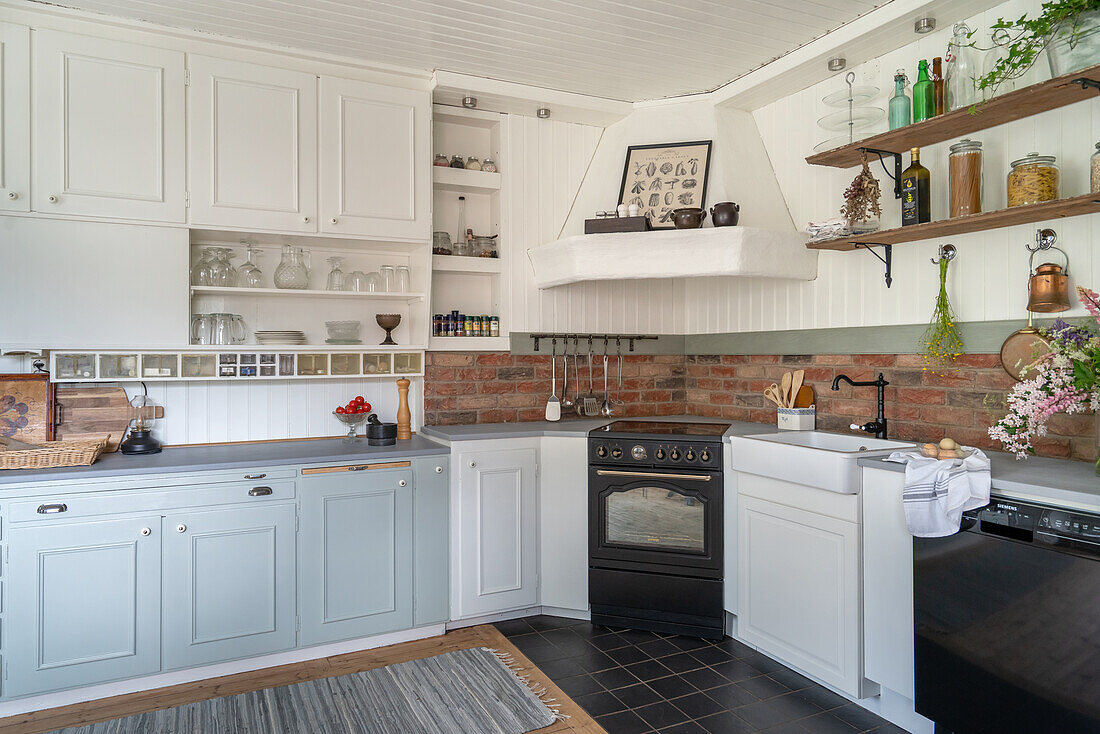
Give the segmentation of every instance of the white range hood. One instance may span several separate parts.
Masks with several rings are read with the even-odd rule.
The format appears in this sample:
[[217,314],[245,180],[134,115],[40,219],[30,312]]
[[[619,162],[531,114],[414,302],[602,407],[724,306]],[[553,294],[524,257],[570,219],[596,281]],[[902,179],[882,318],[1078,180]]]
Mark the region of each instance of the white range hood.
[[816,279],[818,271],[818,252],[804,247],[808,237],[802,232],[784,232],[748,227],[733,226],[644,232],[597,234],[572,236],[529,249],[528,256],[533,266],[536,285],[542,289],[584,281],[727,276],[789,279],[810,281]]

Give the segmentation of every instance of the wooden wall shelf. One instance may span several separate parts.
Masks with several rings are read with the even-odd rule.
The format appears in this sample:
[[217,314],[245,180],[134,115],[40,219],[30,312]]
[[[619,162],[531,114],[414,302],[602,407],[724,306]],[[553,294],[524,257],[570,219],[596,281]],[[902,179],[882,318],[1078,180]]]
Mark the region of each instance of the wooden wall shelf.
[[998,96],[982,105],[972,114],[969,109],[961,109],[924,121],[866,138],[843,147],[819,153],[806,158],[808,164],[844,168],[854,167],[861,163],[860,148],[871,148],[902,153],[913,147],[924,147],[960,137],[1087,99],[1096,99],[1100,94],[1100,90],[1074,82],[1078,79],[1100,80],[1100,64],[1083,70]]
[[976,214],[841,238],[807,243],[807,248],[814,249],[845,251],[855,250],[860,245],[893,245],[1048,220],[1100,212],[1100,194],[1087,194],[1053,201]]

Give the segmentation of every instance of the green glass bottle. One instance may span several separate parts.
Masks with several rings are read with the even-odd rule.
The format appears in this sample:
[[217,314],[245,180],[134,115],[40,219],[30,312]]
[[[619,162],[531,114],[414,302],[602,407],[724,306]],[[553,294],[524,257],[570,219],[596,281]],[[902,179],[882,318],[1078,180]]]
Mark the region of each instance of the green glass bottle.
[[918,122],[932,118],[935,114],[935,104],[934,85],[929,75],[927,60],[920,60],[918,68],[918,77],[916,82],[913,86],[913,122]]
[[902,174],[902,225],[906,226],[930,222],[930,171],[921,165],[919,159],[919,148],[913,147],[911,151],[911,165]]
[[889,129],[894,130],[908,125],[912,122],[911,101],[906,93],[907,78],[903,69],[899,69],[894,77],[895,85],[895,94],[889,101]]

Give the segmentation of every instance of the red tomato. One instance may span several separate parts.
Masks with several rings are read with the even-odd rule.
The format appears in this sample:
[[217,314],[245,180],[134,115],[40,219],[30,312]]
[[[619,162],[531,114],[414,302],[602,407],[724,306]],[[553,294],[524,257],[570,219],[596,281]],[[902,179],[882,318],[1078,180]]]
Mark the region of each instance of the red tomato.
[[354,401],[358,403],[363,403],[365,402],[363,397],[361,396],[355,396]]
[[372,407],[370,403],[365,403],[364,406],[364,412],[368,412],[371,411]]
[[346,412],[345,408],[343,407],[337,407],[334,411],[338,414],[345,414]]

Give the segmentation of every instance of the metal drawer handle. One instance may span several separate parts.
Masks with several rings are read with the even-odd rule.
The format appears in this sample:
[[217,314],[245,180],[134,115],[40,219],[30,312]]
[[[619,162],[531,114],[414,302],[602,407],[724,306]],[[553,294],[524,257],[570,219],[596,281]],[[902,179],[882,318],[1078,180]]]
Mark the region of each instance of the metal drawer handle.
[[649,472],[614,471],[610,470],[597,470],[597,476],[604,476],[635,477],[643,478],[672,479],[693,480],[707,482],[711,481],[711,476],[707,475],[677,474]]
[[249,490],[248,494],[253,497],[270,496],[273,492],[272,488],[268,486],[259,486],[253,488]]
[[266,473],[262,473],[258,474],[246,474],[243,478],[250,480],[257,480],[265,478],[267,476]]
[[66,512],[68,508],[66,504],[62,503],[58,503],[56,504],[40,505],[37,509],[37,514],[54,514]]

